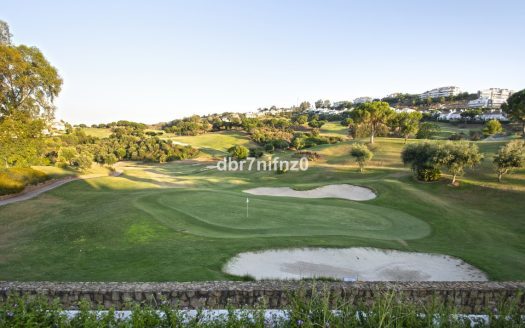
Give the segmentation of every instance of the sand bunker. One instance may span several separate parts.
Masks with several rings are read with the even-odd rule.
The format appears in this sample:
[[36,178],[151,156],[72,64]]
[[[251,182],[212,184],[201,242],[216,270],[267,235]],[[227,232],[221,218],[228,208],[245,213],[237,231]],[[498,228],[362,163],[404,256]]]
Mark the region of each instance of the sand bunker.
[[239,276],[248,274],[258,279],[294,279],[324,277],[331,277],[336,279],[370,281],[487,281],[487,277],[483,272],[459,259],[445,255],[364,248],[329,249],[317,248],[295,249],[271,250],[260,252],[250,252],[242,253],[230,260],[225,267],[225,272]]
[[287,187],[262,187],[244,190],[244,192],[256,195],[277,196],[307,198],[338,198],[350,200],[361,201],[369,200],[376,197],[375,193],[370,189],[363,187],[346,184],[342,184],[338,185],[329,185],[309,190],[297,190]]

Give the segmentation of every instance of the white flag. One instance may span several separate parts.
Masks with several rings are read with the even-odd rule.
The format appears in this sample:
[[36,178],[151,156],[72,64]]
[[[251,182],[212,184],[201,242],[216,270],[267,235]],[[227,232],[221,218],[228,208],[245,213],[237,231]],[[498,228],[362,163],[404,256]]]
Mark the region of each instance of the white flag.
[[247,198],[246,201],[246,203],[249,203],[249,198]]

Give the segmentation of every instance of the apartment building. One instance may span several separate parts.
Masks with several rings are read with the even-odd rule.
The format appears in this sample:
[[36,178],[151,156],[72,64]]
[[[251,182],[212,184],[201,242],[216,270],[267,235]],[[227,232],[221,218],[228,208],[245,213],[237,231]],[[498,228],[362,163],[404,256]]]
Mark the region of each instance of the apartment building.
[[447,87],[442,87],[433,89],[420,94],[420,99],[445,97],[458,95],[461,91],[459,87],[453,86],[445,86]]
[[489,88],[491,89],[486,89],[478,92],[479,98],[485,98],[489,100],[488,106],[486,107],[495,108],[500,108],[502,104],[506,102],[508,98],[512,95],[513,91],[508,89],[496,88]]

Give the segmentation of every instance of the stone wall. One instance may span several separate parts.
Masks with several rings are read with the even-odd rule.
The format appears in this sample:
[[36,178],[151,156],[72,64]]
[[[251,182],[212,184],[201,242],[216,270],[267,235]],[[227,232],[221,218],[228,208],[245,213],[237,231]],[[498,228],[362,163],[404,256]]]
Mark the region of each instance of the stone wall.
[[314,290],[331,291],[333,299],[342,298],[355,304],[363,302],[372,303],[375,295],[385,291],[391,291],[417,302],[431,302],[433,298],[439,298],[446,304],[455,306],[462,313],[478,313],[484,309],[493,307],[502,301],[517,298],[521,307],[525,309],[525,282],[397,282],[393,283],[381,282],[357,282],[353,283],[337,282],[303,282],[281,281],[243,282],[228,282],[176,283],[172,282],[162,283],[131,283],[77,282],[73,283],[55,282],[0,282],[0,302],[4,301],[9,293],[37,295],[42,295],[51,300],[58,299],[67,309],[75,309],[81,299],[89,301],[94,308],[101,306],[108,308],[125,309],[130,302],[144,302],[156,305],[164,301],[183,308],[224,308],[229,305],[236,307],[257,305],[264,301],[267,307],[277,309],[286,306],[291,292],[304,292],[307,296]]

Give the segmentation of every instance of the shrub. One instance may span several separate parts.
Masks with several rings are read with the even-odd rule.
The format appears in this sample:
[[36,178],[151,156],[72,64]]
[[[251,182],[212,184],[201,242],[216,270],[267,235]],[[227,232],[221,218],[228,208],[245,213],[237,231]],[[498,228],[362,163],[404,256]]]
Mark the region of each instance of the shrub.
[[486,122],[484,127],[483,130],[483,134],[487,136],[498,134],[503,132],[503,128],[501,124],[498,120],[494,120],[494,119]]
[[247,158],[249,154],[249,150],[245,147],[243,146],[235,145],[228,149],[229,156],[237,160],[247,159],[245,158]]
[[360,170],[360,172],[363,172],[366,162],[368,162],[373,156],[373,154],[366,146],[362,144],[355,144],[352,148],[350,153],[352,157],[354,157],[359,166]]
[[482,138],[483,134],[481,131],[479,131],[471,130],[469,133],[470,140],[473,141],[478,141]]
[[249,157],[259,158],[262,157],[264,153],[262,149],[260,148],[250,148],[249,151]]
[[454,141],[462,140],[465,139],[466,135],[462,132],[460,133],[456,133],[451,135],[448,139]]
[[435,167],[420,167],[422,168],[417,168],[415,172],[416,174],[416,178],[421,181],[427,182],[431,182],[439,180],[441,173],[440,169]]
[[317,160],[321,158],[321,156],[320,154],[316,152],[306,151],[298,151],[300,152],[295,152],[293,155],[294,158],[299,158],[306,157],[309,161],[313,161]]
[[265,151],[270,153],[274,152],[275,148],[273,144],[274,143],[268,143],[264,145],[264,147]]

